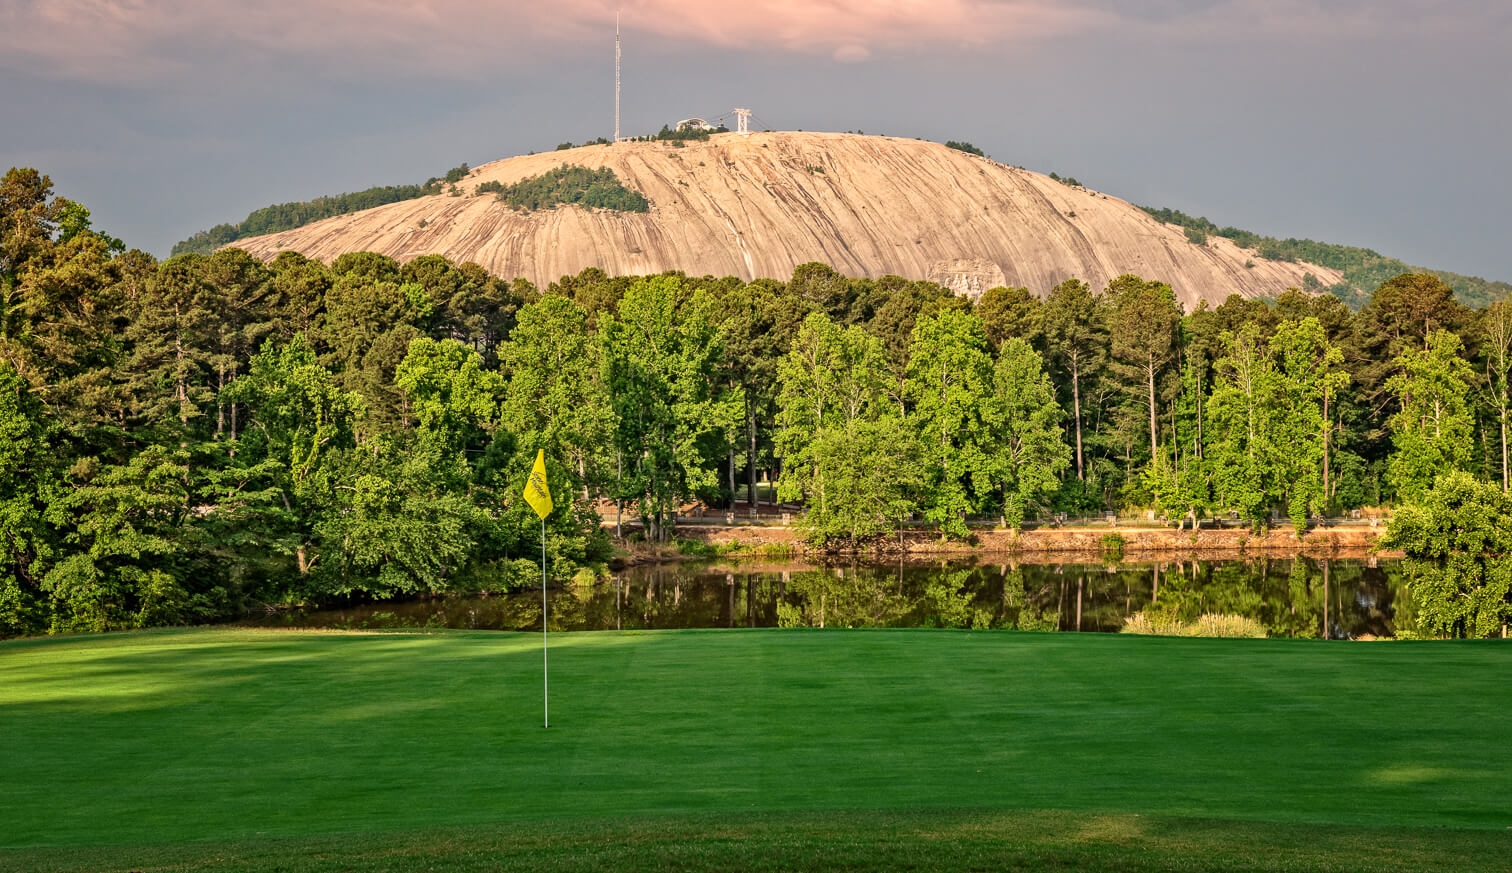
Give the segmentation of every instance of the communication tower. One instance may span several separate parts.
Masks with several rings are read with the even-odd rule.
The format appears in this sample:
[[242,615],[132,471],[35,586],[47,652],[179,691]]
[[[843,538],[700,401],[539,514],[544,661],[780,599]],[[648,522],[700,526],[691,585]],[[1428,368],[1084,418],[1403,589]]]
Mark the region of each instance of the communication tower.
[[615,47],[615,100],[614,133],[613,140],[617,143],[621,140],[620,130],[621,52],[619,19],[621,14],[617,11],[616,16]]

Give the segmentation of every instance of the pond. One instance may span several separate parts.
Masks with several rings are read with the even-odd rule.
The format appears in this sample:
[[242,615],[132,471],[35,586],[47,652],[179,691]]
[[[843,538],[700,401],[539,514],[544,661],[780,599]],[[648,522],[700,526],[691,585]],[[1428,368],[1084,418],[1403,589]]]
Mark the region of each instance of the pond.
[[[576,630],[756,627],[932,627],[1115,632],[1136,612],[1159,612],[1190,620],[1205,613],[1240,615],[1261,623],[1269,636],[1347,638],[1392,636],[1398,626],[1411,627],[1413,610],[1398,563],[1365,559],[1256,558],[1236,561],[1214,561],[1027,564],[1002,561],[866,563],[823,566],[794,562],[688,562],[630,567],[593,586],[556,587],[549,591],[550,630]],[[542,596],[538,588],[501,594],[360,603],[329,609],[283,612],[247,622],[262,627],[347,628],[439,628],[540,630]]]

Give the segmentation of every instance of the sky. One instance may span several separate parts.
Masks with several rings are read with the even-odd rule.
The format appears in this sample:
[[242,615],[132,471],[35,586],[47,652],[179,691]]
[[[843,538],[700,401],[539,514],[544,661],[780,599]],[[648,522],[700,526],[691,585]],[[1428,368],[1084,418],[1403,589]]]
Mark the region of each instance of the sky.
[[0,168],[29,165],[51,176],[57,193],[87,205],[97,228],[162,257],[181,238],[270,204],[388,184],[417,183],[446,170],[613,134],[613,22],[620,11],[623,46],[622,133],[649,133],[679,119],[750,107],[756,128],[846,131],[971,142],[1001,162],[1064,175],[1138,204],[1171,207],[1260,233],[1364,246],[1417,265],[1512,281],[1512,53],[1512,4],[1504,0],[858,0],[493,0],[0,0]]

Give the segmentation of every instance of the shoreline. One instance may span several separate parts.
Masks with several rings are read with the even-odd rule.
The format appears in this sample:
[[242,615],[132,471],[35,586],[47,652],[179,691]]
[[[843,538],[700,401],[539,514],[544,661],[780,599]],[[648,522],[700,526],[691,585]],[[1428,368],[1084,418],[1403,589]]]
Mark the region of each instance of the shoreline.
[[[828,552],[811,548],[805,541],[803,529],[790,526],[724,525],[695,524],[677,527],[677,539],[704,544],[730,556],[778,551],[806,560],[841,558],[1010,556],[1023,563],[1056,563],[1071,560],[1101,561],[1114,550],[1122,560],[1169,560],[1178,559],[1229,560],[1248,557],[1372,558],[1401,558],[1401,552],[1375,548],[1385,529],[1356,526],[1312,529],[1300,538],[1289,528],[1273,528],[1260,535],[1245,529],[1176,530],[1171,528],[1038,528],[1017,532],[1007,529],[975,530],[967,540],[944,540],[934,531],[912,530],[888,539],[883,548],[850,552]],[[1111,533],[1121,537],[1121,550],[1110,549],[1104,540]],[[707,555],[657,555],[653,560],[696,559]]]

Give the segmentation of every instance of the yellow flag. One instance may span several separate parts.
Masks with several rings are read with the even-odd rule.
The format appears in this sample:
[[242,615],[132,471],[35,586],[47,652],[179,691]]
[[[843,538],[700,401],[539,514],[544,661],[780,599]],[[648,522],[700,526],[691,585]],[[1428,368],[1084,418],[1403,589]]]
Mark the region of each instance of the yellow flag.
[[543,521],[552,511],[554,507],[548,484],[544,456],[544,450],[538,450],[538,455],[524,491],[524,497]]

